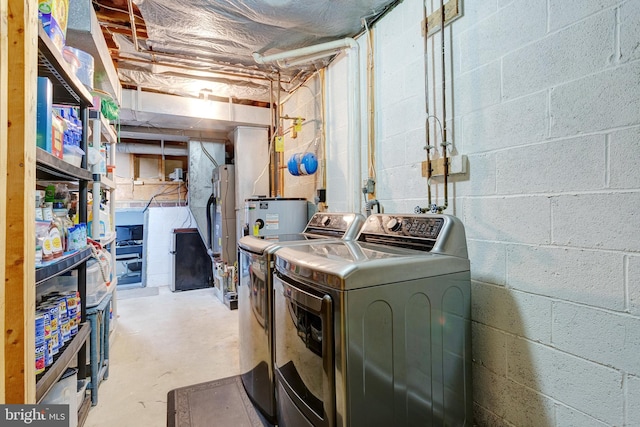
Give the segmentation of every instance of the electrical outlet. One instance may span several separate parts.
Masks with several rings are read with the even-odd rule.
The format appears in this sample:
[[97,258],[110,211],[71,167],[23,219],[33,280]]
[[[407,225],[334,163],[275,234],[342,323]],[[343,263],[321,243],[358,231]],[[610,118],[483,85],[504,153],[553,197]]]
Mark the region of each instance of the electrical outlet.
[[[447,158],[449,165],[449,175],[461,174],[465,174],[467,169],[466,167],[468,159],[466,155],[455,155]],[[439,158],[432,161],[431,164],[432,171],[431,176],[434,177],[440,176],[444,176],[444,158]],[[427,177],[429,176],[427,168],[427,162],[423,160],[422,165],[422,176]]]
[[375,189],[375,180],[372,178],[367,178],[367,179],[363,181],[363,185],[362,192],[365,194],[370,194],[374,193]]

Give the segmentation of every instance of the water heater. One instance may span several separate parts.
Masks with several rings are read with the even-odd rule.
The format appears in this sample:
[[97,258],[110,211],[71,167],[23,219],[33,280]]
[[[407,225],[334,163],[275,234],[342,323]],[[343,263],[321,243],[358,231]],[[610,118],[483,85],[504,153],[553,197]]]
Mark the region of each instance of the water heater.
[[268,198],[250,198],[245,200],[245,234],[256,236],[266,239],[274,238],[279,235],[301,233],[304,229],[308,220],[307,207],[307,203],[306,199],[300,198]]

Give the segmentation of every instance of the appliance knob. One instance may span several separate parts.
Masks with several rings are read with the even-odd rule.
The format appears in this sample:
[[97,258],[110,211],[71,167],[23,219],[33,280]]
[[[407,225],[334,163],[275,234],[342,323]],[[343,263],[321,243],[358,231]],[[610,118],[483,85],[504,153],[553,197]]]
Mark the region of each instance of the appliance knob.
[[388,229],[392,231],[398,231],[401,227],[401,222],[399,222],[396,218],[392,218],[386,224]]
[[330,222],[330,218],[327,216],[323,216],[321,220],[321,224],[324,226],[328,226]]

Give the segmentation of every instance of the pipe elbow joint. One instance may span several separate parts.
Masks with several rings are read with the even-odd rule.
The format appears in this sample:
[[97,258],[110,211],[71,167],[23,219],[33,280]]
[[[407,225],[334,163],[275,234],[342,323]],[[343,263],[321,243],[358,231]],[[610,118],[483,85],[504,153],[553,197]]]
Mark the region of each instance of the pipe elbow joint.
[[253,52],[252,55],[255,62],[259,64],[264,64],[263,56],[259,53],[257,52]]

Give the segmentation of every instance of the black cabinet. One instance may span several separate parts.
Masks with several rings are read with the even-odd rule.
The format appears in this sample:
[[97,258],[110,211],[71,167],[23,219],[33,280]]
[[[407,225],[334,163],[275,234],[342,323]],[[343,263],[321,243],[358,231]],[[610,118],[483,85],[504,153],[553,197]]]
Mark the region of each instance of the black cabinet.
[[212,263],[205,246],[196,228],[182,228],[173,230],[173,249],[172,276],[171,291],[183,291],[211,287],[212,281]]

